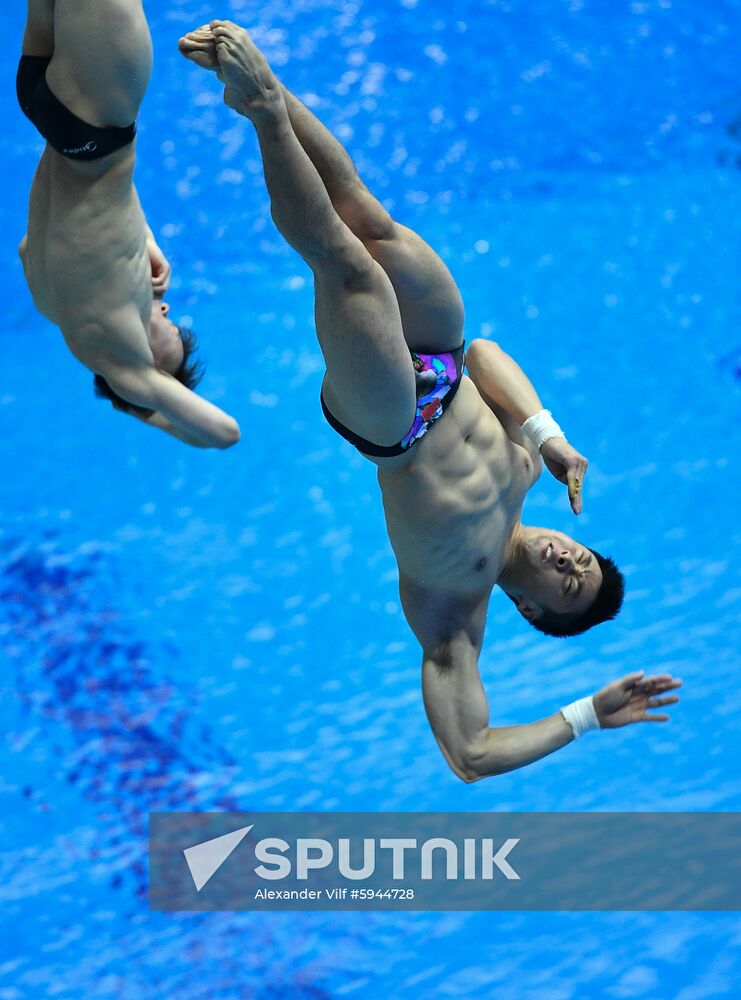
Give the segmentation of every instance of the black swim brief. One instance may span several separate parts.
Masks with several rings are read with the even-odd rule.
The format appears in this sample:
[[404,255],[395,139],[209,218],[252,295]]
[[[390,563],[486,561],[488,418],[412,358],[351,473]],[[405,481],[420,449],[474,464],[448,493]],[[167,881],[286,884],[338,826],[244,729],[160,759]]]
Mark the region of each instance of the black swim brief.
[[18,101],[24,113],[31,121],[52,148],[65,157],[82,161],[99,159],[131,143],[136,135],[136,126],[101,128],[87,124],[68,110],[49,89],[44,73],[52,58],[23,55],[20,60],[16,81]]
[[389,457],[402,454],[426,433],[432,424],[441,417],[454,398],[462,379],[465,357],[465,343],[450,352],[429,353],[422,351],[410,352],[415,374],[417,403],[414,421],[404,438],[397,445],[385,446],[377,445],[357,435],[338,421],[328,409],[322,395],[320,399],[324,415],[328,422],[336,431],[364,454],[377,457]]

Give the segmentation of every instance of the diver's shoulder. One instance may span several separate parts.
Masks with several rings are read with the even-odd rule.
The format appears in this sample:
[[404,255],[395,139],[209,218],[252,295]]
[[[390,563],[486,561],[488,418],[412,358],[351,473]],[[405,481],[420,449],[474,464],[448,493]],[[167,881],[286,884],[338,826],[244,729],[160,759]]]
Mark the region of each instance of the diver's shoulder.
[[429,584],[414,578],[400,570],[399,579],[399,589],[402,608],[406,619],[422,646],[427,648],[444,639],[448,639],[465,632],[477,638],[482,634],[489,602],[493,588],[493,583],[475,587],[461,588],[439,581]]
[[147,334],[137,309],[132,305],[110,310],[98,309],[94,301],[83,304],[62,306],[57,310],[55,321],[73,355],[90,370],[107,378],[120,373],[140,372],[153,366],[153,358]]

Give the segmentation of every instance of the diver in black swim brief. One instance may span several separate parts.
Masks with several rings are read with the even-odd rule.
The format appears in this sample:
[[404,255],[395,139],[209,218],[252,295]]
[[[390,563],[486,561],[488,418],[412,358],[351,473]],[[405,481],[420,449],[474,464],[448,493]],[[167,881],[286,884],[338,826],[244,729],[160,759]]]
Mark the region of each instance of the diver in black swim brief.
[[123,128],[116,127],[100,128],[84,122],[65,107],[52,92],[46,80],[46,70],[51,61],[51,57],[22,55],[19,63],[16,81],[16,92],[21,109],[53,149],[68,158],[85,161],[101,158],[133,142],[136,132],[135,123]]
[[239,439],[236,421],[194,392],[203,368],[194,361],[195,337],[168,318],[169,306],[164,300],[172,271],[145,219],[134,183],[136,118],[152,73],[152,43],[141,0],[28,0],[28,16],[16,80],[19,105],[47,142],[30,189],[28,232],[18,248],[36,309],[60,329],[73,355],[94,374],[93,389],[115,409],[196,447],[228,447]]

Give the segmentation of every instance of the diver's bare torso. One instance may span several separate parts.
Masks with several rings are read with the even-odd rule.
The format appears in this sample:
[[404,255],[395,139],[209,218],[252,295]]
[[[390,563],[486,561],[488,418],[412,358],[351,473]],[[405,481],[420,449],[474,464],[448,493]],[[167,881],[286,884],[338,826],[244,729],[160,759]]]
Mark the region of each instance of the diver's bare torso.
[[54,324],[59,326],[72,353],[92,371],[101,372],[120,367],[153,364],[148,335],[152,298],[151,268],[146,245],[147,226],[133,182],[135,155],[133,143],[99,160],[85,163],[69,160],[47,146],[37,169],[30,194],[28,233],[21,252],[27,282],[37,309]]
[[458,393],[446,412],[407,453],[397,458],[376,458],[389,536],[399,566],[402,600],[423,645],[442,637],[446,629],[455,626],[456,607],[466,620],[472,608],[486,603],[503,568],[507,544],[520,514],[524,496],[539,474],[525,448],[512,442],[469,378],[464,375]]

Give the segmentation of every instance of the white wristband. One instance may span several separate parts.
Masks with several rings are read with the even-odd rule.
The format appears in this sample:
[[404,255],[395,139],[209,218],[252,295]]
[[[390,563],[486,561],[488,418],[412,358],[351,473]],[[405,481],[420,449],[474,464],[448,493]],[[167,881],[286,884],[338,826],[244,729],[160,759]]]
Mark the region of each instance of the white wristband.
[[539,450],[548,439],[555,437],[561,437],[565,439],[565,434],[552,416],[551,411],[543,409],[528,418],[522,423],[521,428]]
[[601,729],[593,703],[593,697],[589,696],[578,700],[560,709],[562,715],[571,728],[575,739],[579,738],[587,731]]

